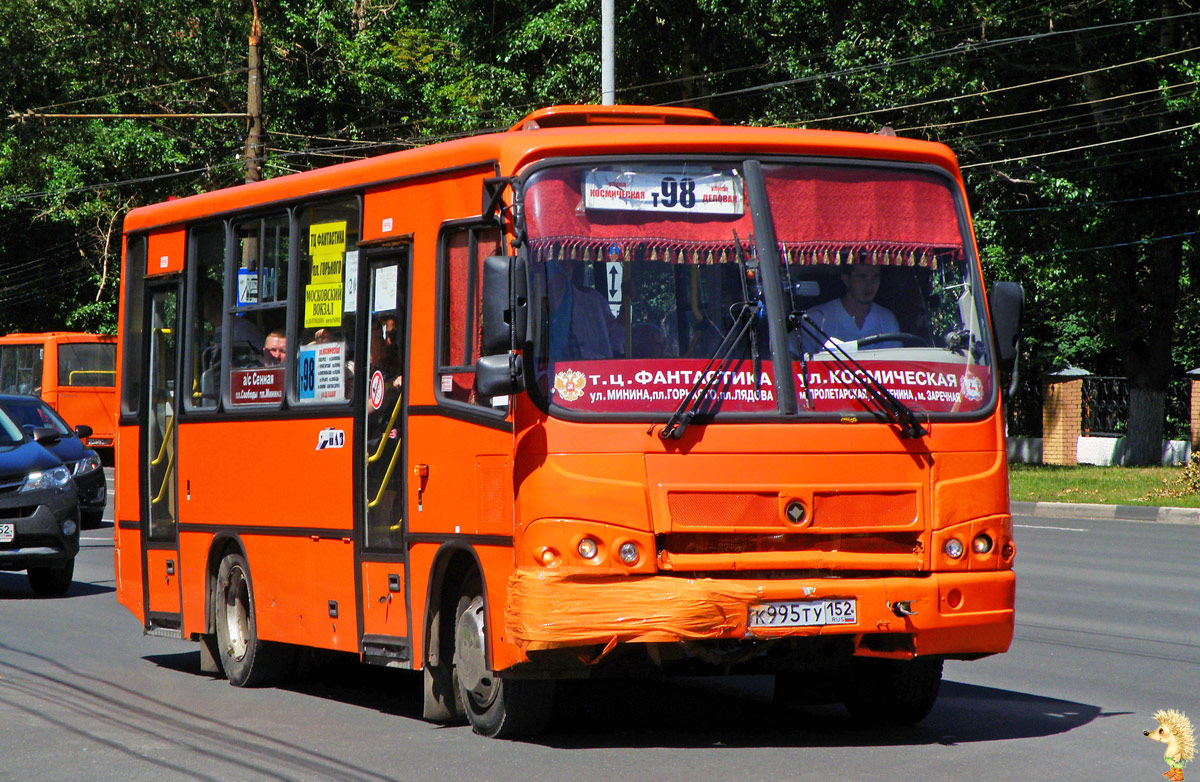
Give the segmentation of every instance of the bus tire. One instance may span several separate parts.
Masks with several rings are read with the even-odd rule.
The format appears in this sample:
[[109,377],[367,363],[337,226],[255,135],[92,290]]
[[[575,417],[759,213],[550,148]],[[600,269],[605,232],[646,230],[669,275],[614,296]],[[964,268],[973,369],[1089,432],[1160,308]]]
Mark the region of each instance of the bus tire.
[[27,569],[27,577],[31,588],[37,596],[61,596],[68,591],[73,579],[74,557],[61,563],[52,566],[38,567],[31,567]]
[[275,683],[286,677],[294,657],[294,649],[287,645],[258,639],[255,615],[255,604],[246,560],[240,553],[229,553],[221,561],[217,575],[215,600],[217,641],[220,665],[230,683],[240,687],[257,687]]
[[454,673],[462,707],[474,731],[483,736],[495,738],[513,738],[538,734],[549,720],[553,702],[554,683],[548,680],[514,679],[501,678],[487,667],[486,610],[480,581],[473,577],[464,585],[456,609],[454,631]]
[[929,714],[938,696],[943,670],[942,659],[917,658],[911,660],[855,659],[851,668],[850,691],[844,704],[853,718],[861,724],[873,726],[906,726],[919,722]]

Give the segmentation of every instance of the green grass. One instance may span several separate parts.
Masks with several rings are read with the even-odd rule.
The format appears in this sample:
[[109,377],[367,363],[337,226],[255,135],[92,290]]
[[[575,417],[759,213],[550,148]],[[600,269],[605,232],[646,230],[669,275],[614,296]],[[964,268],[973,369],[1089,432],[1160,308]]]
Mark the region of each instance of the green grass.
[[1012,501],[1084,503],[1188,507],[1200,507],[1200,493],[1194,492],[1173,497],[1162,490],[1176,490],[1181,484],[1184,474],[1184,467],[1103,467],[1084,465],[1071,467],[1042,465],[1010,464],[1010,492]]

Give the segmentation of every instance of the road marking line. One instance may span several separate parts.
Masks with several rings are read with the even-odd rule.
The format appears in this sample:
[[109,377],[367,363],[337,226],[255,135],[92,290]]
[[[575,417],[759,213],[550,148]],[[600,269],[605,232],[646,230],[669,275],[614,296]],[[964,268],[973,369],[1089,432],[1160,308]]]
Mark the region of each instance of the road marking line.
[[1013,526],[1015,528],[1053,530],[1079,532],[1090,532],[1091,530],[1083,528],[1077,528],[1041,525],[1020,525],[1018,524]]

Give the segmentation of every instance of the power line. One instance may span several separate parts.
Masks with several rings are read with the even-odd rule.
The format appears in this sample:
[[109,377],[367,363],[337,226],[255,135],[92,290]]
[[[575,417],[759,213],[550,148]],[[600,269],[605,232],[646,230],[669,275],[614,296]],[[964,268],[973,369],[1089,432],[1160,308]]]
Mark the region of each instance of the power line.
[[1098,73],[1111,71],[1165,58],[1200,51],[1200,45],[1168,53],[1103,67],[1045,79],[954,96],[864,111],[856,113],[802,120],[786,124],[807,124],[813,122],[824,122],[863,117],[888,112],[897,111],[988,96],[1014,90],[1040,86],[1055,82],[1073,79]]
[[998,209],[986,209],[975,212],[976,214],[985,213],[999,214],[1006,213],[1020,213],[1044,211],[1059,211],[1074,208],[1110,205],[1157,200],[1200,194],[1200,190],[1183,191],[1131,198],[1106,200],[1102,201],[1073,202],[1064,204],[1033,207]]
[[1077,102],[1060,106],[1047,107],[1000,115],[993,115],[950,122],[895,128],[895,133],[955,127],[982,122],[986,122],[1002,120],[1071,108],[1095,105],[1152,93],[1160,93],[1166,90],[1199,84],[1200,80],[1191,80],[1170,85],[1132,92],[1114,96]]
[[962,169],[967,169],[988,166],[1046,157],[1105,146],[1186,130],[1190,130],[1200,127],[1200,122],[1198,122],[1171,128],[1105,141],[1063,149],[1055,150],[1008,158],[1000,160],[968,164],[959,167]]
[[80,99],[31,108],[29,112],[38,112],[47,109],[60,108],[92,101],[108,99],[136,93],[183,85],[197,81],[220,78],[246,72],[247,68],[240,68],[219,73],[206,75],[155,85],[130,89],[106,95],[86,97]]
[[1157,243],[1157,242],[1185,238],[1197,235],[1200,231],[1186,232],[1105,245],[1079,248],[1058,249],[1034,253],[1021,253],[1024,255],[1033,258],[1056,255],[1074,254]]
[[978,52],[1000,47],[1070,34],[1076,34],[1199,16],[1200,11],[1163,17],[1153,17],[1137,20],[1023,35],[966,47],[959,46],[891,61],[853,67],[822,74],[816,74],[749,87],[658,104],[662,106],[678,105],[701,99],[711,99],[761,91],[834,77],[864,73],[960,54],[965,51]]

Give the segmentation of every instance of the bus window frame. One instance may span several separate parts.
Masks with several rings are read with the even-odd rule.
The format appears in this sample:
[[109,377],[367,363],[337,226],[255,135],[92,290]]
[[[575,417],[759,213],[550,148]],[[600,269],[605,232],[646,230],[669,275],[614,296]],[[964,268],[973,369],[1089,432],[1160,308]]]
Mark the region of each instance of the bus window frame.
[[[964,191],[954,173],[939,165],[920,161],[804,154],[745,154],[621,154],[566,156],[540,159],[518,172],[512,188],[518,200],[513,235],[525,238],[518,252],[524,255],[530,276],[529,327],[532,336],[537,315],[534,303],[533,264],[528,255],[528,234],[525,219],[525,202],[530,177],[547,168],[623,163],[650,164],[679,162],[682,158],[700,163],[723,163],[741,166],[747,160],[755,160],[763,167],[774,165],[821,166],[918,172],[943,180],[951,194],[963,247],[964,266],[980,271],[972,292],[977,311],[983,314],[980,324],[990,366],[995,373],[998,353],[992,332],[981,263],[978,256]],[[535,406],[548,415],[565,421],[601,423],[665,423],[670,413],[594,412],[567,409],[555,404],[539,386],[533,357],[527,355],[524,364],[526,390]],[[701,419],[705,424],[786,423],[823,423],[841,421],[846,414],[841,411],[812,413],[798,408],[795,414],[783,414],[776,399],[776,411],[723,413],[718,417]],[[978,409],[970,412],[936,412],[923,414],[932,422],[976,423],[991,418],[1000,402],[1001,391],[998,376],[993,379],[987,399]],[[883,412],[872,412],[864,422],[887,423],[888,419]],[[780,258],[781,273],[785,265]]]
[[[200,381],[199,377],[189,378],[189,368],[195,366],[199,357],[195,355],[195,332],[198,325],[195,319],[197,308],[203,306],[203,292],[199,286],[199,276],[200,264],[195,260],[197,256],[195,250],[197,230],[212,227],[220,227],[223,240],[220,280],[224,281],[229,243],[230,221],[226,218],[216,218],[189,223],[187,227],[184,279],[184,320],[182,351],[183,376],[181,389],[190,380]],[[190,393],[185,393],[180,408],[185,415],[201,415],[214,414],[222,411],[222,393],[218,393],[213,406],[200,406],[193,404]],[[220,321],[216,328],[222,334],[221,363],[218,374],[218,389],[224,389],[226,368],[225,325],[225,289],[222,285]]]
[[[437,236],[434,327],[435,331],[433,359],[433,390],[437,406],[453,416],[498,428],[509,429],[506,420],[513,406],[511,398],[504,406],[493,406],[456,400],[441,390],[441,377],[444,372],[470,372],[474,378],[475,364],[443,365],[440,360],[448,347],[446,343],[449,332],[449,264],[448,237],[457,231],[488,230],[494,229],[499,232],[501,250],[506,249],[508,238],[504,229],[504,221],[498,216],[491,219],[480,216],[448,220],[439,225]],[[468,324],[477,329],[480,323],[481,314],[478,302],[482,280],[468,271],[468,290],[469,304],[474,311],[468,313]],[[469,335],[464,331],[464,352],[470,352]],[[468,246],[477,250],[475,235],[468,238]],[[523,343],[524,334],[517,338]]]
[[125,248],[124,289],[122,318],[123,322],[123,344],[119,345],[121,379],[119,417],[123,419],[133,419],[138,417],[142,408],[141,391],[143,385],[142,372],[144,349],[142,343],[144,327],[145,294],[146,290],[145,269],[148,245],[148,235],[142,232],[126,236]]
[[[300,401],[296,376],[296,356],[299,352],[303,305],[303,282],[300,278],[300,259],[301,212],[306,209],[317,209],[353,201],[357,212],[356,230],[358,239],[355,248],[358,254],[356,264],[355,322],[344,344],[355,346],[355,362],[362,363],[358,353],[358,334],[360,329],[356,319],[362,316],[363,297],[358,289],[363,285],[364,252],[371,246],[363,247],[364,215],[364,197],[362,191],[346,191],[332,196],[291,202],[288,208],[292,216],[291,225],[288,302],[299,302],[297,307],[289,309],[287,335],[289,369],[285,384],[285,406],[293,410],[320,410],[325,411],[343,409],[347,415],[353,414],[355,400],[362,382],[355,377],[353,389],[340,401]],[[343,287],[345,284],[347,267],[343,256]],[[343,309],[343,332],[345,332],[345,313]],[[408,242],[409,252],[411,260],[411,242]]]
[[[287,408],[288,394],[288,379],[294,362],[290,342],[284,364],[284,378],[283,393],[278,403],[242,403],[235,406],[232,402],[232,318],[244,313],[284,311],[284,335],[292,334],[292,281],[295,256],[295,204],[270,203],[257,209],[226,215],[225,266],[222,323],[222,367],[221,410],[230,413],[242,413],[261,416],[265,413],[280,412]],[[270,219],[283,217],[288,227],[287,236],[288,241],[286,295],[281,302],[278,297],[279,279],[275,279],[275,299],[266,304],[262,303],[262,273],[261,246],[258,262],[259,302],[241,306],[237,304],[237,276],[241,260],[238,256],[238,226],[257,223],[261,242],[263,224]]]

